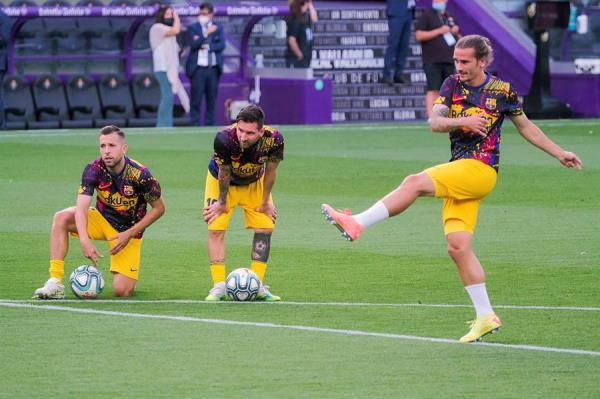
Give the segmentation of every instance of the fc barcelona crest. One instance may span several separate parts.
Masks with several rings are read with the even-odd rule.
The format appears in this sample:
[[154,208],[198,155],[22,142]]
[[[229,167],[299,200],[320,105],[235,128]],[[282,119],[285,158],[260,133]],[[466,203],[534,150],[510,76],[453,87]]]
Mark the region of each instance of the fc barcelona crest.
[[485,107],[490,110],[495,110],[496,108],[496,98],[487,98],[485,102]]
[[127,196],[132,196],[134,193],[133,187],[129,185],[125,185],[123,188],[124,195]]

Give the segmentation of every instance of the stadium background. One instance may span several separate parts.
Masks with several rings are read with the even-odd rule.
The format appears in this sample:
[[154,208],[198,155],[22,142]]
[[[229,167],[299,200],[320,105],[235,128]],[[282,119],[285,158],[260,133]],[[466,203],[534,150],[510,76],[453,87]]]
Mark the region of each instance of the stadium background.
[[[217,19],[225,28],[228,40],[225,70],[217,103],[218,123],[226,123],[231,115],[231,101],[247,101],[256,86],[254,75],[261,75],[260,102],[270,115],[273,123],[313,123],[424,120],[424,77],[420,55],[420,46],[412,36],[405,74],[408,84],[391,86],[383,85],[381,73],[387,35],[384,1],[316,2],[320,20],[316,27],[312,70],[305,74],[278,69],[284,66],[286,1],[245,2],[215,1]],[[9,71],[4,83],[7,107],[20,110],[7,113],[10,128],[90,127],[88,120],[96,121],[97,126],[110,120],[133,126],[152,126],[155,117],[153,107],[158,103],[158,88],[153,76],[148,34],[157,0],[68,1],[58,0],[37,3],[30,0],[14,0],[4,9],[16,20],[9,46]],[[535,46],[527,28],[526,2],[518,0],[477,1],[469,2],[449,2],[449,9],[455,16],[464,34],[481,33],[493,38],[497,58],[490,69],[514,84],[521,95],[526,95],[530,89],[535,63]],[[588,31],[582,35],[571,29],[551,29],[551,93],[572,108],[574,117],[600,117],[600,79],[598,61],[600,54],[600,6],[593,0],[578,4],[578,15],[588,15]],[[99,99],[87,104],[95,109],[91,115],[75,111],[79,100],[65,88],[76,87],[76,77],[81,75],[95,87],[84,96],[100,95]],[[193,2],[173,1],[172,5],[183,15],[183,26],[193,22],[197,10]],[[59,115],[40,114],[38,109],[59,103]],[[187,120],[181,108],[175,105],[176,124],[186,124]],[[114,102],[126,109],[122,112],[107,112],[106,107]],[[103,93],[116,80],[123,89]],[[28,91],[34,95],[30,106],[26,105]],[[74,10],[92,10],[74,17]],[[180,42],[185,49],[185,32],[181,32]],[[419,0],[417,12],[428,3]]]

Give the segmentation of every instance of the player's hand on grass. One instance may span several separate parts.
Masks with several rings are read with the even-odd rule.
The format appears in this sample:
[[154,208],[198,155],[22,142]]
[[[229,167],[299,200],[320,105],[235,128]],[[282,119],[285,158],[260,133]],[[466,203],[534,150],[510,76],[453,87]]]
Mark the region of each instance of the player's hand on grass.
[[102,258],[103,256],[97,249],[91,241],[84,241],[86,242],[81,242],[83,256],[89,259],[93,262],[94,266],[97,267],[97,262],[99,257]]
[[110,241],[116,241],[116,243],[109,251],[111,255],[115,255],[116,254],[124,248],[128,243],[132,237],[131,233],[128,229],[127,231],[121,232],[114,236],[108,238],[107,240]]
[[259,206],[259,207],[255,209],[258,213],[259,212],[263,213],[270,217],[273,222],[275,222],[277,217],[277,211],[274,205],[270,203],[266,203],[268,204],[263,204]]
[[208,224],[212,223],[215,220],[222,214],[228,211],[226,204],[222,204],[217,201],[209,206],[204,208],[203,215],[204,221]]
[[471,115],[463,118],[462,124],[466,131],[486,137],[488,133],[487,128],[487,120],[484,116],[480,115]]
[[566,151],[564,151],[558,158],[562,165],[567,166],[565,167],[571,168],[575,167],[576,169],[581,170],[582,168],[582,162],[575,153]]

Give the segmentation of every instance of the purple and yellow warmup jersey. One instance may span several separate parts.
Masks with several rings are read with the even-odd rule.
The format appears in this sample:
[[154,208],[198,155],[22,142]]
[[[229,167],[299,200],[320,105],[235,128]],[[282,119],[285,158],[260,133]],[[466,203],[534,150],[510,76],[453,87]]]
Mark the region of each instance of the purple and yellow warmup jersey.
[[[159,183],[145,166],[125,156],[125,169],[118,175],[113,175],[109,172],[101,158],[96,159],[87,165],[83,171],[81,185],[79,189],[79,194],[92,196],[95,189],[97,193],[96,208],[110,224],[119,232],[129,229],[144,217],[146,213],[147,203],[161,198],[161,188]],[[142,231],[136,238],[142,238]]]
[[448,106],[449,110],[448,117],[452,118],[463,117],[481,114],[487,119],[487,129],[488,133],[486,137],[474,134],[464,129],[458,129],[450,132],[451,150],[451,161],[467,158],[479,160],[491,166],[497,171],[499,164],[499,156],[502,124],[506,115],[511,116],[521,115],[523,111],[516,92],[510,84],[501,80],[496,77],[486,73],[485,83],[477,87],[471,87],[460,81],[460,75],[456,74],[449,77],[443,83],[438,97],[434,103]]
[[217,134],[214,141],[214,154],[208,165],[209,171],[213,177],[218,178],[219,165],[231,165],[231,185],[247,185],[256,181],[264,175],[265,165],[267,161],[276,162],[283,160],[284,148],[284,138],[277,130],[268,126],[264,126],[264,135],[254,145],[249,148],[242,150],[236,132],[236,123],[229,126]]

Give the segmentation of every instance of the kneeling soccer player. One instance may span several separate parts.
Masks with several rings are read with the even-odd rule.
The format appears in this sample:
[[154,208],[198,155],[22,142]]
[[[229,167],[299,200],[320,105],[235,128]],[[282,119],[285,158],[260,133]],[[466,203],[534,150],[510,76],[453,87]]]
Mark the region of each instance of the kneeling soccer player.
[[[50,278],[43,287],[35,290],[34,297],[42,299],[63,299],[65,294],[62,279],[64,272],[64,259],[68,251],[69,233],[79,237],[83,255],[88,258],[97,266],[98,258],[102,256],[91,240],[101,240],[108,241],[110,250],[110,270],[113,275],[113,287],[116,296],[128,297],[133,294],[138,278],[140,264],[142,237],[144,230],[164,214],[165,208],[159,183],[145,166],[125,156],[128,148],[124,132],[115,126],[110,125],[100,129],[99,140],[100,158],[89,163],[84,169],[77,199],[76,206],[55,213],[52,225],[50,241]],[[90,208],[94,190],[97,192],[96,208]],[[147,204],[152,208],[147,213]]]

